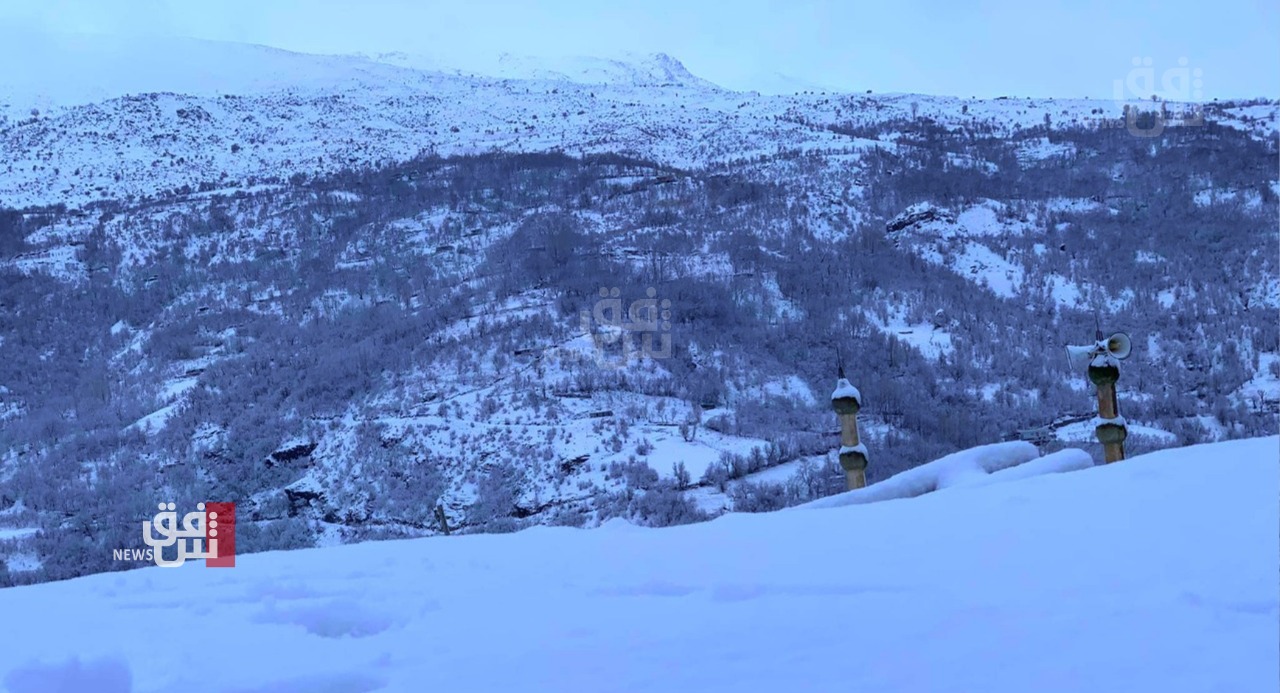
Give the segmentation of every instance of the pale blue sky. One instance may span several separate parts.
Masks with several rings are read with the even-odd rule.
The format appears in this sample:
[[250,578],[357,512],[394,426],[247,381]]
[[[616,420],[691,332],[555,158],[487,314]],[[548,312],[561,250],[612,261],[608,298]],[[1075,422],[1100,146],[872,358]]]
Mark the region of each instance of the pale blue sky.
[[1113,97],[1115,81],[1129,78],[1133,59],[1149,58],[1157,75],[1179,66],[1180,59],[1200,77],[1198,97],[1280,96],[1280,4],[1274,0],[1229,0],[1165,2],[1146,0],[888,0],[884,1],[758,0],[653,0],[610,2],[603,0],[470,0],[449,2],[398,0],[5,0],[0,6],[0,27],[115,33],[153,33],[256,43],[305,52],[333,53],[405,51],[458,59],[507,52],[526,55],[613,55],[621,51],[666,52],[682,60],[693,73],[729,87],[749,88],[771,72],[845,89],[979,96]]

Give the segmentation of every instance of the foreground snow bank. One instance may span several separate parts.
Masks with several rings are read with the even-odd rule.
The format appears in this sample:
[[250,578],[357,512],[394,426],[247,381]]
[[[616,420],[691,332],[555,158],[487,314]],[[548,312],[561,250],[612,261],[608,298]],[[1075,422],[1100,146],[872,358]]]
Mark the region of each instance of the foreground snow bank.
[[1280,437],[1163,451],[1107,466],[928,494],[918,498],[816,511],[727,516],[706,524],[657,530],[537,528],[512,535],[447,537],[242,556],[234,569],[154,568],[0,591],[0,681],[13,693],[66,690],[130,693],[521,691],[733,691],[1180,692],[1276,690],[1280,668],[1280,609],[1276,589]]

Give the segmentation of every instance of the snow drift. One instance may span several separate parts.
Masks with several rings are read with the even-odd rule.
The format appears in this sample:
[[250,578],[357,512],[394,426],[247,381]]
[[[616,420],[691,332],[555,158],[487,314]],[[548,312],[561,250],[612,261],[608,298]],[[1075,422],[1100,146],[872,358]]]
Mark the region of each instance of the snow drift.
[[953,486],[974,486],[1022,479],[1038,475],[1078,470],[1092,466],[1092,459],[1086,452],[1076,449],[1062,450],[1040,458],[1037,448],[1029,442],[1015,441],[986,445],[960,451],[900,473],[888,479],[870,486],[814,501],[797,507],[813,509],[872,503],[888,500],[910,498]]

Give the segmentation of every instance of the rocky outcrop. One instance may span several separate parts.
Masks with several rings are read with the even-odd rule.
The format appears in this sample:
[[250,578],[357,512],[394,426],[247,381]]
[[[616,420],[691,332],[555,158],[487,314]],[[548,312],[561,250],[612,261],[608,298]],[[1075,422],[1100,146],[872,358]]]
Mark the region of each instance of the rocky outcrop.
[[927,222],[937,222],[954,223],[956,219],[955,215],[925,202],[910,207],[891,220],[886,225],[887,233],[894,233]]
[[269,454],[266,463],[268,467],[278,464],[289,464],[296,463],[301,460],[308,460],[319,444],[308,441],[301,441],[287,445]]

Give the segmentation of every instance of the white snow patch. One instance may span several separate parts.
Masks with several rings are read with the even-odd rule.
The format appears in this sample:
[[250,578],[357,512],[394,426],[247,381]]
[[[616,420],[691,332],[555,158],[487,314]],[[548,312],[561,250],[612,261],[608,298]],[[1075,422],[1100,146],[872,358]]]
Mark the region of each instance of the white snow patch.
[[1021,266],[1013,264],[987,246],[980,243],[971,242],[964,245],[963,249],[949,266],[955,272],[989,288],[996,295],[1007,298],[1014,297],[1018,292],[1023,280],[1023,270]]
[[944,355],[950,355],[953,350],[951,335],[946,330],[927,321],[909,322],[903,309],[899,306],[890,305],[887,310],[887,320],[883,320],[873,311],[863,311],[866,318],[876,327],[884,333],[917,349],[922,355],[935,360]]
[[[30,572],[40,570],[43,566],[43,564],[34,552],[26,551],[11,554],[4,559],[7,570],[14,573],[23,572]],[[0,671],[4,670],[1,663],[0,665]]]
[[35,535],[40,530],[37,528],[0,528],[0,540],[9,540],[24,539]]
[[1280,376],[1275,372],[1280,369],[1274,365],[1280,362],[1280,354],[1272,352],[1266,352],[1258,355],[1259,366],[1253,377],[1239,388],[1237,396],[1246,401],[1261,405],[1266,402],[1280,400]]

